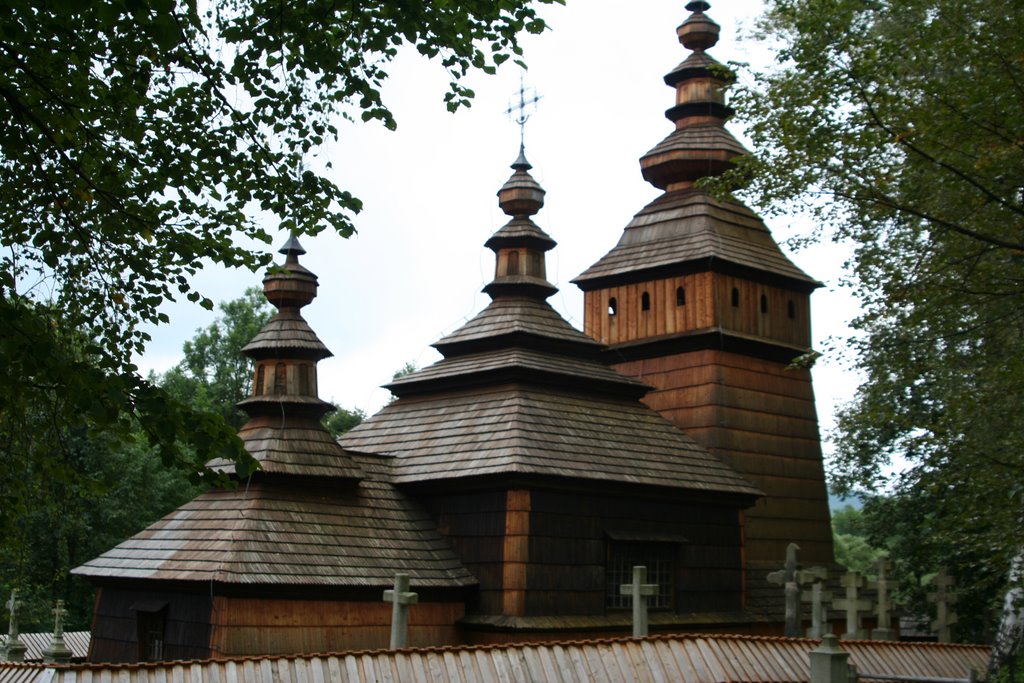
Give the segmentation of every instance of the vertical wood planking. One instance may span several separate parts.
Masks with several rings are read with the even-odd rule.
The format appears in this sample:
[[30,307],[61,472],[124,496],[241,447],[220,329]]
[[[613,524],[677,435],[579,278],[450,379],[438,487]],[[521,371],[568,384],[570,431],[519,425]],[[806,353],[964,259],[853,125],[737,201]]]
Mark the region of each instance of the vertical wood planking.
[[503,556],[503,591],[502,604],[503,614],[511,616],[521,616],[525,614],[525,607],[527,583],[527,567],[529,560],[530,509],[531,505],[529,490],[509,490],[506,495],[506,517]]

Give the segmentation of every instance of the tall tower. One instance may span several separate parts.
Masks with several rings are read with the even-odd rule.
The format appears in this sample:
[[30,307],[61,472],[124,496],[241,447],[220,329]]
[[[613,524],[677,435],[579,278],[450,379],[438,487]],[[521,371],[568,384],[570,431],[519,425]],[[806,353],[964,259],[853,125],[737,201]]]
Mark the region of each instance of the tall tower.
[[747,477],[767,494],[746,515],[745,541],[750,577],[757,580],[759,565],[781,563],[787,543],[798,542],[804,562],[832,562],[833,549],[819,435],[810,372],[790,365],[793,359],[811,350],[809,295],[820,284],[796,267],[783,253],[760,218],[740,202],[715,199],[695,183],[701,178],[720,175],[732,166],[732,159],[747,152],[723,126],[732,113],[723,96],[731,78],[728,71],[705,52],[718,41],[719,26],[705,14],[710,4],[698,0],[685,6],[692,13],[677,29],[679,40],[692,53],[664,78],[676,91],[676,104],[665,113],[676,129],[639,160],[644,178],[664,193],[634,216],[615,247],[574,281],[585,293],[585,332],[609,346],[614,367],[656,388],[643,400]]

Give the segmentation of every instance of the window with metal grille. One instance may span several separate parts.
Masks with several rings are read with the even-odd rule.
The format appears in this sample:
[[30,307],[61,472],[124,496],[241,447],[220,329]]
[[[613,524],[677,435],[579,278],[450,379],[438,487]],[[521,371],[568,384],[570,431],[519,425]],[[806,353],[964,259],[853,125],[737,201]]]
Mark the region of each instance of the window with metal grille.
[[674,581],[674,568],[678,545],[673,543],[630,542],[610,541],[608,545],[608,557],[606,571],[606,607],[613,609],[622,609],[631,608],[632,600],[630,596],[621,594],[620,589],[622,585],[632,583],[633,566],[647,566],[647,584],[658,584],[657,594],[647,597],[649,608],[660,609],[671,608],[673,603]]

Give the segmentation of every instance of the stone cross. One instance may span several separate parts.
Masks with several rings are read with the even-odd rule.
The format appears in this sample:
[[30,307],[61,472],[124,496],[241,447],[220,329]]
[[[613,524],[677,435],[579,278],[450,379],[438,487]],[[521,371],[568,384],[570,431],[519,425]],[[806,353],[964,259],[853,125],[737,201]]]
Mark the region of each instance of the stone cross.
[[630,596],[632,601],[633,637],[642,637],[648,635],[648,605],[647,596],[656,595],[658,590],[658,584],[647,584],[647,570],[646,566],[633,566],[632,583],[620,585],[620,594]]
[[396,649],[405,647],[407,643],[408,629],[408,618],[409,606],[418,603],[418,594],[409,590],[409,575],[398,572],[395,576],[394,589],[385,590],[383,594],[383,601],[393,603],[390,642],[390,649]]
[[806,634],[808,638],[821,639],[830,629],[827,618],[827,608],[825,603],[832,600],[832,592],[823,590],[823,581],[817,581],[812,584],[810,591],[801,591],[801,597],[802,601],[811,603],[811,616],[812,622],[811,627],[807,629]]
[[932,622],[931,627],[937,634],[939,642],[948,643],[952,641],[952,626],[958,622],[958,616],[950,607],[958,601],[958,595],[951,590],[955,582],[943,569],[932,580],[938,591],[926,594],[928,601],[936,603],[936,620]]
[[885,557],[881,557],[877,562],[878,579],[868,583],[869,588],[877,589],[877,604],[876,608],[877,622],[877,627],[871,631],[871,640],[897,640],[896,631],[892,628],[890,611],[894,605],[891,596],[891,591],[897,587],[898,582],[889,578],[892,567],[891,561]]
[[872,605],[870,600],[858,598],[858,590],[864,586],[864,578],[856,572],[850,571],[841,577],[841,585],[846,588],[845,598],[833,599],[832,605],[836,609],[846,612],[846,632],[841,635],[841,639],[845,640],[856,639],[862,639],[866,636],[860,626],[860,613],[871,609]]
[[64,631],[63,620],[67,613],[63,600],[57,600],[55,608],[52,611],[54,615],[54,629],[50,644],[42,653],[44,663],[62,663],[70,661],[73,653],[67,646],[63,637]]
[[797,581],[797,553],[800,547],[795,543],[790,543],[787,547],[785,565],[783,569],[769,573],[766,578],[770,582],[784,586],[785,592],[785,636],[790,637],[800,637],[799,600],[799,589]]
[[18,589],[12,589],[10,598],[6,605],[9,612],[9,628],[7,642],[4,653],[5,657],[8,661],[17,662],[23,661],[25,652],[27,648],[21,641],[19,637],[18,618],[18,611],[21,603],[17,600]]

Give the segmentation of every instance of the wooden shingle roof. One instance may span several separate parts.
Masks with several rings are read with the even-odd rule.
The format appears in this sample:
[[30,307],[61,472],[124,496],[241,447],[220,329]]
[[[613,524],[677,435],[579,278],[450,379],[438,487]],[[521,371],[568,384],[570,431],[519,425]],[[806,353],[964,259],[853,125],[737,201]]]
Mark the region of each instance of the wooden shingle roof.
[[[337,479],[359,479],[362,475],[360,469],[337,443],[317,419],[295,417],[284,421],[281,417],[263,416],[251,420],[239,430],[239,436],[251,456],[258,461],[263,475],[283,474],[313,477],[329,477]],[[226,460],[216,459],[208,463],[209,467],[230,473],[234,473],[234,464]]]
[[[95,579],[109,578],[215,582],[226,584],[318,585],[349,587],[391,586],[397,572],[407,573],[416,585],[426,587],[457,587],[477,584],[475,578],[465,569],[426,511],[381,478],[371,476],[349,487],[283,485],[272,481],[242,482],[237,490],[212,490],[187,503],[138,534],[72,572]],[[363,460],[364,470],[380,469],[372,462]]]
[[[511,335],[530,336],[536,341],[566,342],[596,350],[600,348],[600,344],[568,323],[543,299],[525,296],[496,298],[484,309],[462,327],[433,344],[444,356],[454,355],[456,349],[479,346],[483,343],[493,349],[496,345],[493,340]],[[498,343],[509,343],[506,338]]]
[[616,246],[573,281],[584,290],[605,286],[611,282],[622,282],[642,279],[652,271],[701,262],[726,263],[784,279],[803,288],[812,289],[821,285],[801,270],[784,255],[761,219],[741,203],[717,200],[701,189],[688,189],[665,194],[641,210],[627,226]]
[[259,355],[283,350],[304,355],[312,355],[319,359],[330,357],[331,353],[301,315],[298,309],[291,308],[282,310],[275,314],[241,351],[250,355]]
[[638,400],[568,392],[555,389],[511,384],[399,399],[342,437],[341,442],[347,450],[391,456],[392,481],[399,484],[490,475],[534,475],[756,496],[762,494],[738,474]]

